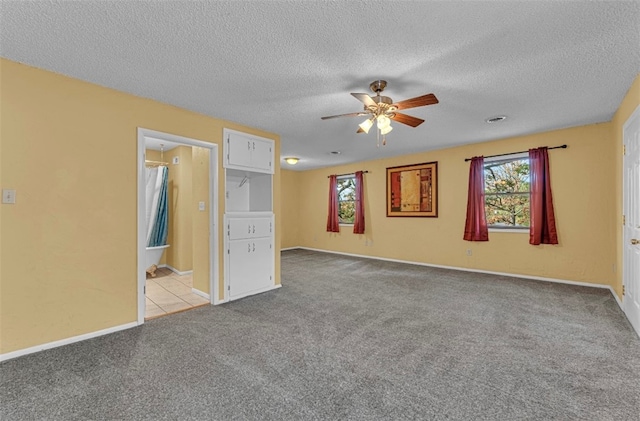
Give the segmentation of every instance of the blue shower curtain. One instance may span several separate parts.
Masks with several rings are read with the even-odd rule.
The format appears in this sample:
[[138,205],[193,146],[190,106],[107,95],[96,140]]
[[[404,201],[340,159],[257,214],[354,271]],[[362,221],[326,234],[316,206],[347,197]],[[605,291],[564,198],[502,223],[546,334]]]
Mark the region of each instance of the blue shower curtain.
[[168,175],[168,168],[163,166],[158,167],[158,177],[161,177],[161,185],[157,192],[158,193],[157,208],[151,212],[155,212],[155,221],[148,242],[147,247],[153,247],[165,245],[166,243],[168,232],[168,199],[167,195]]

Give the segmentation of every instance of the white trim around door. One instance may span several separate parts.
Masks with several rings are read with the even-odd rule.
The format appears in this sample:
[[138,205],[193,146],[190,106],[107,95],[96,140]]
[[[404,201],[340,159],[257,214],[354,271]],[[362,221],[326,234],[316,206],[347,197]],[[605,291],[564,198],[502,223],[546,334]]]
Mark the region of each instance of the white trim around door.
[[144,289],[146,280],[145,253],[145,170],[145,144],[146,138],[158,139],[187,146],[206,148],[210,150],[209,169],[209,201],[210,205],[209,210],[209,265],[210,269],[209,278],[210,300],[211,304],[218,304],[223,302],[219,296],[219,268],[218,237],[219,233],[217,221],[218,211],[218,156],[219,152],[217,144],[139,127],[137,131],[138,165],[137,172],[138,194],[137,203],[137,271],[138,317],[137,324],[144,324],[145,308],[145,294]]

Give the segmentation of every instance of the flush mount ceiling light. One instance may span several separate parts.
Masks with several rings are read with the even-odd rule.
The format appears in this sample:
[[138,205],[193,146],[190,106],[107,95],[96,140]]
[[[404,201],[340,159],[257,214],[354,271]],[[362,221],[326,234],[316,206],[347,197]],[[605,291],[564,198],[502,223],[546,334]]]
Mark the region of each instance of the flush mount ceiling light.
[[296,165],[299,160],[299,158],[295,157],[287,157],[283,159],[290,165]]
[[342,153],[339,151],[331,151],[330,154],[334,155],[338,155]]
[[486,122],[490,124],[503,121],[504,120],[508,117],[504,115],[502,115],[498,116],[492,117],[485,119],[485,123]]
[[391,126],[391,120],[408,125],[412,127],[416,127],[421,124],[424,120],[405,114],[396,111],[401,110],[435,104],[439,102],[434,94],[428,94],[421,96],[394,103],[391,98],[385,96],[381,96],[381,92],[385,89],[387,82],[383,80],[378,80],[370,83],[370,89],[377,94],[373,98],[365,93],[350,93],[353,96],[364,104],[364,110],[360,112],[322,117],[322,119],[329,119],[339,117],[362,116],[369,116],[366,120],[359,124],[359,128],[357,133],[368,133],[376,122],[378,145],[380,145],[380,137],[382,134],[382,145],[386,145],[386,135],[394,129]]

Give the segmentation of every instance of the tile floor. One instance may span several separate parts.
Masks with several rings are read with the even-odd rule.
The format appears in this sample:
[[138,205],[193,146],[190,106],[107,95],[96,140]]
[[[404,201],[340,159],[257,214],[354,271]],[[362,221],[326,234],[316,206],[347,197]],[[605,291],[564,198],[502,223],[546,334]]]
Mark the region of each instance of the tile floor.
[[147,273],[146,286],[146,303],[145,320],[147,320],[196,307],[209,304],[208,300],[192,292],[192,275],[179,275],[167,268],[161,268],[156,271],[156,277],[152,278]]

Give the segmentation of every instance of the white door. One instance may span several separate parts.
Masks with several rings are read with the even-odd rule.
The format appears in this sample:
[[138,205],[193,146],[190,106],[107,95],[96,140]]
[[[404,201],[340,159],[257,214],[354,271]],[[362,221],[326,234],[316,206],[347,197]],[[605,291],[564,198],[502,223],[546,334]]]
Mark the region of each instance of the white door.
[[623,283],[625,290],[623,298],[623,308],[628,318],[636,331],[640,336],[640,108],[639,106],[625,124],[623,140],[626,150],[624,157],[623,194],[623,201],[625,220],[623,236]]

